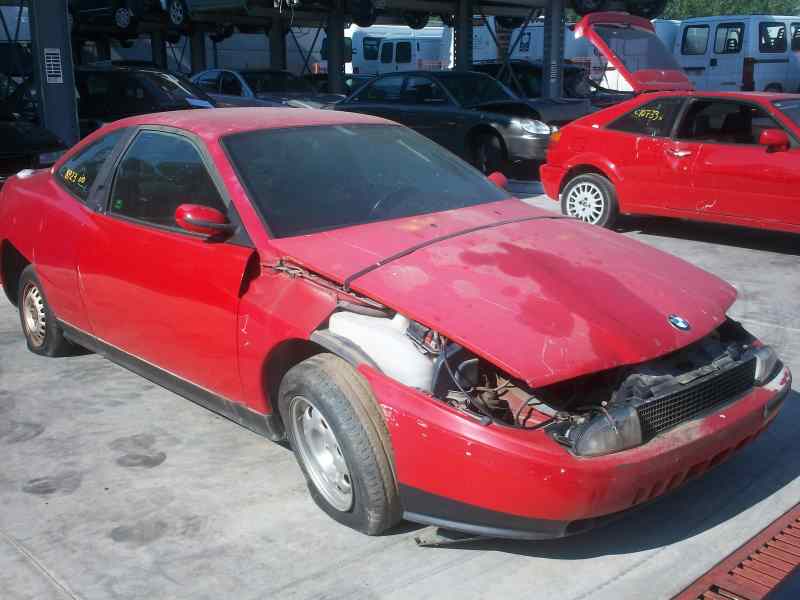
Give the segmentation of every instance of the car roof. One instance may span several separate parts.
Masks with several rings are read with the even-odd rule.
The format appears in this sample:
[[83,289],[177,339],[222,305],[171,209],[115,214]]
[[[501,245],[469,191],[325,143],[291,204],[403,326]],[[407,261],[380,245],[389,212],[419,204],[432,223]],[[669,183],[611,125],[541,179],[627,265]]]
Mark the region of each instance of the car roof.
[[798,99],[798,94],[767,92],[716,91],[665,91],[643,94],[639,98],[672,97],[679,96],[701,98],[719,98],[769,102],[779,100]]
[[318,126],[328,126],[358,124],[381,124],[394,125],[390,121],[373,116],[340,111],[296,108],[246,107],[184,110],[149,114],[131,117],[114,122],[111,126],[104,127],[103,131],[125,127],[150,126],[170,127],[187,131],[195,134],[206,141],[212,141],[232,134],[265,129],[275,129]]
[[790,20],[797,20],[797,16],[774,15],[766,14],[753,14],[743,15],[720,15],[701,17],[693,17],[682,20],[682,23],[701,23],[711,21],[715,22],[720,21],[742,21],[754,19]]

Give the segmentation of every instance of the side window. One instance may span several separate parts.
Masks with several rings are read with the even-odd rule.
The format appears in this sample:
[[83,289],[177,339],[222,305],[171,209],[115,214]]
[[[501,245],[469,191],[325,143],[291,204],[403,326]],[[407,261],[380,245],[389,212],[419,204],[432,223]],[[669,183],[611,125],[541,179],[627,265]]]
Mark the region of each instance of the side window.
[[112,188],[110,209],[111,213],[160,226],[175,227],[174,213],[179,205],[186,203],[203,205],[225,212],[225,206],[198,151],[192,143],[180,136],[159,132],[146,131],[139,133],[126,152],[117,170]]
[[362,42],[362,46],[363,56],[365,60],[377,60],[379,56],[379,50],[381,38],[375,37],[365,37]]
[[196,80],[196,84],[202,89],[211,93],[217,93],[219,90],[218,83],[219,85],[219,72],[210,72],[203,75]]
[[397,42],[395,57],[398,64],[406,64],[411,62],[411,42]]
[[220,88],[222,94],[236,96],[242,96],[243,92],[242,85],[236,76],[229,72],[224,72],[222,76]]
[[694,25],[689,26],[684,29],[682,41],[681,52],[684,55],[703,55],[706,53],[709,36],[709,25]]
[[399,75],[397,76],[391,76],[380,79],[369,85],[362,90],[354,100],[356,102],[371,102],[392,103],[401,101],[401,93],[403,81],[403,77]]
[[770,128],[779,128],[778,124],[761,108],[751,105],[728,101],[717,101],[710,100],[693,102],[679,127],[678,135],[680,139],[729,144],[757,144],[762,130]]
[[785,23],[771,22],[761,22],[759,25],[759,51],[766,53],[783,53],[787,51],[786,28]]
[[437,83],[430,79],[425,77],[412,76],[407,78],[401,101],[405,104],[424,105],[442,105],[449,102],[443,90]]
[[792,22],[790,27],[791,35],[791,41],[790,46],[792,51],[795,52],[800,51],[800,23],[796,22]]
[[742,45],[744,30],[744,25],[741,23],[722,23],[717,26],[715,37],[715,43],[714,52],[718,54],[734,54],[740,52]]
[[678,98],[664,98],[643,105],[624,115],[609,125],[609,129],[653,137],[668,137],[678,112],[684,100]]
[[381,63],[387,64],[392,63],[393,57],[394,47],[394,43],[390,42],[385,42],[381,47]]
[[65,162],[60,168],[57,174],[57,178],[63,184],[65,188],[84,202],[88,199],[90,190],[102,166],[124,134],[126,130],[116,130],[97,141]]

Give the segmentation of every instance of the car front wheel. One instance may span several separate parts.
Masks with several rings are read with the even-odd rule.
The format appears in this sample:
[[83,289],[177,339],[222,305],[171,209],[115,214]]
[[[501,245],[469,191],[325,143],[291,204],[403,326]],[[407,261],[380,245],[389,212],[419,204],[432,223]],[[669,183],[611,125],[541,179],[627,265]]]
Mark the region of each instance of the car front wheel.
[[594,225],[605,227],[612,227],[618,215],[618,206],[614,186],[607,178],[595,173],[586,173],[575,177],[568,182],[561,195],[561,203],[562,213]]
[[176,27],[181,27],[187,24],[188,20],[188,12],[186,4],[184,0],[169,0],[167,7],[167,15],[171,26]]
[[401,512],[388,431],[382,414],[366,382],[348,363],[336,356],[325,353],[311,357],[290,369],[282,380],[279,393],[279,409],[288,437],[313,499],[320,508],[337,521],[369,535],[381,534],[401,520]]
[[74,350],[74,346],[63,337],[63,332],[56,319],[47,301],[41,284],[32,265],[28,265],[21,273],[18,289],[18,306],[22,328],[29,350],[36,354],[52,357],[70,355]]
[[477,136],[474,143],[473,147],[474,165],[486,175],[502,170],[506,162],[506,154],[501,140],[498,135],[490,133],[485,133]]

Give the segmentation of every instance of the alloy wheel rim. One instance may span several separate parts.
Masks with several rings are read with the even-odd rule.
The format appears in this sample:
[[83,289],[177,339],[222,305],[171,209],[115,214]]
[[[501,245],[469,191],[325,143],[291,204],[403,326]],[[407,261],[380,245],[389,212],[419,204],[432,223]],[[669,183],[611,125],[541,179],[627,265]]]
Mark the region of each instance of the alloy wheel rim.
[[120,29],[125,29],[129,28],[131,24],[132,16],[130,10],[125,8],[121,8],[116,10],[115,15],[115,22],[116,26]]
[[32,284],[28,284],[23,293],[23,322],[27,336],[35,347],[39,347],[43,345],[46,334],[46,314],[44,300],[38,287]]
[[605,206],[605,201],[602,190],[596,184],[589,182],[581,182],[572,188],[567,197],[567,211],[568,215],[574,217],[591,224],[597,224],[602,217]]
[[175,0],[171,3],[170,10],[170,19],[174,25],[182,25],[184,17],[184,12],[183,7],[180,1]]
[[353,489],[351,476],[342,452],[341,447],[325,417],[312,402],[302,396],[292,398],[290,411],[294,436],[301,459],[316,488],[335,509],[345,513],[353,506]]

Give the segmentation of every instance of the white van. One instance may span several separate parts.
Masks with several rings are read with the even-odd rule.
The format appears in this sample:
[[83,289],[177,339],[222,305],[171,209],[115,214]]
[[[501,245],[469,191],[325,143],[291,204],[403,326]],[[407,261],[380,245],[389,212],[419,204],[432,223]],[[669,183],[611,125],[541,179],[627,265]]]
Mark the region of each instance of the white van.
[[448,68],[450,49],[452,42],[452,29],[448,27],[434,28],[430,31],[423,30],[413,31],[407,35],[390,35],[381,39],[379,50],[379,59],[377,65],[377,74],[401,71],[422,70],[439,70]]
[[757,91],[796,92],[800,90],[800,16],[745,15],[741,16],[719,16],[688,19],[682,22],[680,34],[676,37],[673,53],[696,89],[718,91]]

